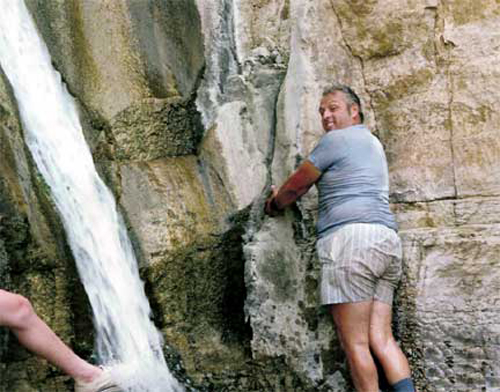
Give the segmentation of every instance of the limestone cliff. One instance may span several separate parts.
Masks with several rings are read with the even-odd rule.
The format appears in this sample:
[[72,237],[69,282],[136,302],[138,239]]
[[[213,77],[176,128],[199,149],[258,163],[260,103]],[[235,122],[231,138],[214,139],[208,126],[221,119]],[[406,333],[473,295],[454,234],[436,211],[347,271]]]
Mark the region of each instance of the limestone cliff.
[[[165,352],[176,374],[198,390],[233,391],[349,391],[351,387],[345,361],[328,315],[317,304],[317,264],[314,251],[315,191],[311,192],[281,218],[264,218],[261,205],[271,183],[280,184],[309,152],[322,133],[316,107],[323,87],[333,81],[351,85],[361,95],[368,124],[384,145],[389,159],[392,201],[404,240],[405,272],[395,305],[395,329],[410,362],[420,391],[494,391],[500,389],[500,326],[497,305],[500,300],[500,171],[499,116],[493,106],[500,100],[499,47],[500,6],[496,0],[245,0],[27,1],[52,55],[53,62],[79,104],[86,136],[102,175],[115,194],[132,235],[156,322],[166,338]],[[43,317],[81,354],[89,356],[91,319],[48,194],[22,142],[22,130],[7,82],[0,78],[0,195],[0,283],[30,297]],[[11,339],[6,347],[0,340],[0,385],[7,391],[70,390],[68,380],[27,354]]]

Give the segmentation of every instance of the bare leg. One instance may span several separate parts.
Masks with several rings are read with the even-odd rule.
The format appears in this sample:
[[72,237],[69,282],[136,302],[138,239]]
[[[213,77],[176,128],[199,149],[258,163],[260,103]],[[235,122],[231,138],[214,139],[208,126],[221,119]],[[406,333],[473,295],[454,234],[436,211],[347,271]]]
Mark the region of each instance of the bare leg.
[[342,345],[347,357],[355,387],[360,392],[379,392],[377,370],[369,346],[370,319],[372,303],[370,300],[365,302],[350,303],[330,305],[330,311],[334,320]]
[[370,333],[370,346],[383,367],[387,379],[391,385],[403,379],[410,377],[410,369],[407,359],[395,340],[392,333],[391,319],[392,317],[392,307],[385,303],[378,301],[374,301],[371,312]]
[[101,369],[88,363],[79,357],[55,335],[55,334],[35,313],[29,301],[23,297],[0,289],[0,325],[10,328],[24,347],[44,358],[59,368],[74,379],[87,382],[92,380],[101,374]]

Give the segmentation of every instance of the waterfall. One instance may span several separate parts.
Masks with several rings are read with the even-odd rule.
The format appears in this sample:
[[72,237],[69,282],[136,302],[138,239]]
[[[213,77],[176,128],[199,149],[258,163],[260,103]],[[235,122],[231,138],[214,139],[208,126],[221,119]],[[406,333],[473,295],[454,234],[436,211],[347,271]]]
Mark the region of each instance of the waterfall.
[[125,389],[136,392],[164,392],[184,390],[169,372],[162,353],[162,337],[150,319],[150,309],[138,271],[137,263],[122,219],[118,213],[113,196],[97,174],[90,151],[84,138],[75,103],[62,82],[59,73],[53,69],[48,49],[39,35],[23,0],[0,0],[0,64],[11,84],[18,106],[27,144],[39,171],[50,188],[54,202],[61,216],[80,276],[90,301],[93,311],[99,360],[106,364],[118,364],[115,372]]

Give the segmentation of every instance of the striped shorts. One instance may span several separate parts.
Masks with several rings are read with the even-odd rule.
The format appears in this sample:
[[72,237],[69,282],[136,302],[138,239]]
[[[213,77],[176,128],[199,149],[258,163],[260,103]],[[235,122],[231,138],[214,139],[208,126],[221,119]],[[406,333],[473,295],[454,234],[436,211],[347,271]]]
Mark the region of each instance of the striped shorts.
[[378,300],[392,305],[394,291],[400,279],[402,271],[402,250],[400,238],[395,231],[382,225],[376,224],[356,223],[343,226],[332,233],[318,240],[317,245],[317,250],[321,267],[320,300],[323,305],[330,304],[347,303],[371,300]]

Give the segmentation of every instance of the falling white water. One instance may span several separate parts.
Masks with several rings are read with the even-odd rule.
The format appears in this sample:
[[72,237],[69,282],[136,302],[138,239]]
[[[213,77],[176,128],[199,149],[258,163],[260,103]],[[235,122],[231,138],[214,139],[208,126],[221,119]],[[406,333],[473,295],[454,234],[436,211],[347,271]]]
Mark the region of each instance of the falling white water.
[[132,248],[121,218],[118,214],[113,196],[98,176],[88,147],[84,138],[74,102],[61,81],[61,77],[52,67],[49,53],[38,33],[23,0],[0,0],[0,64],[11,84],[18,104],[27,144],[40,172],[52,191],[53,198],[62,218],[70,245],[77,263],[78,270],[93,310],[97,338],[97,348],[100,361],[106,364],[122,364],[117,367],[116,374],[126,390],[137,392],[164,392],[184,390],[170,374],[162,354],[162,337],[150,320],[150,309],[138,271],[137,264]]

